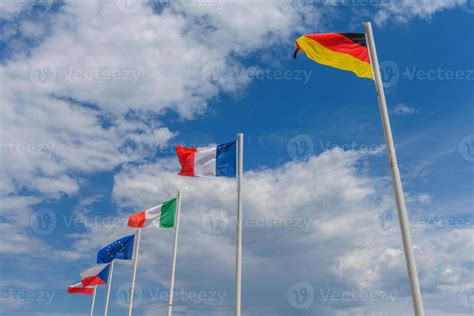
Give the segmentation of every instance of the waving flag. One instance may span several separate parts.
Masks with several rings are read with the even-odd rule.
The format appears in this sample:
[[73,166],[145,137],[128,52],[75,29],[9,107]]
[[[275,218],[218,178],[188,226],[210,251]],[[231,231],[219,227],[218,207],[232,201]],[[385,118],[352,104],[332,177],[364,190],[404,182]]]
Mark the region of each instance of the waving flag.
[[68,286],[68,290],[67,288],[68,293],[73,294],[79,294],[92,295],[94,291],[94,287],[87,287],[83,286],[81,282],[77,283],[78,284]]
[[138,228],[147,227],[151,225],[162,228],[171,228],[175,227],[175,216],[176,212],[177,198],[174,198],[170,200],[146,210],[136,214],[129,216],[128,221],[128,227],[136,227]]
[[109,264],[102,264],[88,269],[80,273],[81,278],[81,282],[83,286],[98,285],[106,284],[107,283],[110,266]]
[[122,238],[115,241],[103,248],[98,252],[97,259],[97,263],[109,263],[115,259],[128,260],[132,259],[133,254],[134,240],[135,235],[131,235]]
[[365,34],[361,33],[327,33],[323,34],[311,34],[302,36],[296,40],[297,47],[294,54],[294,59],[300,49],[311,59],[322,64],[340,69],[354,72],[359,77],[374,79],[370,63],[369,53],[367,47]]
[[177,154],[182,168],[179,175],[184,176],[213,176],[236,177],[236,141],[225,144],[202,148],[188,148],[180,146],[176,146]]

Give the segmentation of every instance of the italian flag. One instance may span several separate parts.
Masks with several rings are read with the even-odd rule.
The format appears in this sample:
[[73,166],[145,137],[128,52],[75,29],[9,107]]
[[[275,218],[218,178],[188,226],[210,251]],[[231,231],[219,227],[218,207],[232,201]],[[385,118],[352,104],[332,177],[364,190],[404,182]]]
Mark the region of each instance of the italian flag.
[[136,214],[129,216],[128,221],[128,226],[131,227],[139,228],[151,226],[151,225],[162,228],[171,228],[175,227],[175,216],[176,212],[177,198],[174,198],[161,204],[148,209]]

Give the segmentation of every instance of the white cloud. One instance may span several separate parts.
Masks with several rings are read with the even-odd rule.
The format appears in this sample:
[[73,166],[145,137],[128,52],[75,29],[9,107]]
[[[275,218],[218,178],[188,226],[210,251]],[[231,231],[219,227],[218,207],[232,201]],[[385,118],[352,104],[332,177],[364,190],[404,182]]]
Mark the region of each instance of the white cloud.
[[[50,31],[29,54],[19,53],[8,58],[0,67],[0,77],[5,84],[1,87],[2,127],[10,133],[2,133],[0,141],[6,154],[2,156],[2,162],[11,167],[2,170],[4,185],[12,188],[24,186],[30,189],[49,194],[61,193],[72,194],[79,189],[79,178],[64,174],[108,170],[125,161],[140,159],[171,139],[174,134],[159,122],[159,117],[167,111],[176,111],[183,118],[190,118],[204,112],[208,101],[222,92],[234,92],[249,84],[249,78],[237,75],[241,66],[234,56],[243,56],[261,48],[290,38],[291,33],[299,28],[299,14],[288,7],[285,2],[253,1],[251,6],[244,2],[227,2],[222,6],[201,5],[201,2],[171,2],[158,13],[146,1],[138,12],[127,13],[120,1],[66,1],[55,10],[50,11],[47,19]],[[45,34],[44,26],[34,24],[42,21],[20,21],[18,31],[26,37],[40,37]],[[24,10],[31,10],[30,5],[4,9],[14,17]],[[17,149],[25,146],[35,147],[33,154]],[[102,125],[105,117],[108,127]]]
[[416,17],[427,19],[437,12],[457,7],[465,4],[466,0],[403,0],[399,1],[382,1],[379,10],[375,17],[376,24],[384,24],[391,20],[405,23]]
[[[365,294],[376,293],[389,293],[393,295],[394,315],[411,312],[403,252],[396,217],[390,223],[395,229],[377,226],[375,219],[380,210],[388,209],[394,212],[390,185],[360,173],[356,167],[366,154],[336,149],[304,162],[291,162],[274,170],[253,171],[245,173],[244,190],[244,305],[249,313],[259,310],[266,313],[289,314],[297,312],[286,299],[286,292],[292,284],[302,281],[308,282],[315,289],[316,301],[309,309],[301,310],[302,314],[344,315],[345,311],[374,312],[385,312],[387,302],[380,297],[376,300],[324,301],[323,293],[329,290],[338,292],[345,291]],[[115,177],[114,198],[129,213],[157,203],[174,195],[178,186],[183,192],[182,222],[179,253],[178,288],[193,289],[202,287],[232,292],[233,279],[235,227],[235,186],[232,179],[186,178],[176,176],[176,162],[166,160],[155,164],[127,168]],[[469,262],[468,250],[472,241],[468,231],[447,228],[438,233],[437,227],[418,226],[412,228],[422,286],[424,291],[458,306],[462,310],[456,293],[461,287],[469,285],[469,266],[458,266],[459,259]],[[166,286],[169,270],[167,265],[154,269],[148,269],[164,258],[169,259],[171,248],[171,233],[149,229],[144,232],[142,287],[149,287],[148,278]],[[232,306],[232,294],[223,307],[216,309],[222,313]],[[200,307],[187,303],[188,312],[199,314]],[[433,302],[427,305],[427,311],[444,310]],[[297,226],[296,219],[306,220],[310,226]],[[451,289],[451,298],[444,297],[446,285]],[[214,226],[207,224],[208,219],[214,220]],[[258,293],[259,300],[251,299]],[[196,267],[195,262],[206,263]],[[93,234],[106,235],[94,230]],[[86,240],[85,234],[79,240]]]
[[[205,113],[208,101],[223,93],[237,93],[249,84],[248,78],[238,76],[238,71],[243,68],[240,59],[258,50],[289,41],[293,32],[299,32],[310,22],[313,30],[319,29],[321,10],[291,6],[285,1],[226,1],[219,7],[192,5],[184,1],[171,1],[169,6],[154,10],[148,6],[130,14],[122,12],[116,1],[65,1],[58,11],[47,14],[47,23],[20,21],[1,31],[2,41],[8,41],[17,36],[38,40],[38,46],[25,48],[25,42],[8,42],[12,54],[0,66],[0,94],[2,129],[9,132],[0,134],[2,168],[0,185],[2,201],[2,253],[28,254],[35,250],[41,255],[53,253],[57,258],[72,259],[89,256],[106,242],[130,232],[126,227],[103,224],[117,217],[101,218],[102,225],[87,226],[85,232],[76,232],[69,235],[73,242],[69,250],[53,249],[29,233],[33,205],[41,202],[40,198],[16,196],[21,191],[35,191],[48,198],[77,194],[84,177],[97,171],[108,171],[125,161],[138,160],[148,155],[157,146],[165,144],[176,134],[160,122],[160,115],[172,110],[186,120]],[[247,223],[245,230],[245,253],[244,286],[249,312],[293,314],[296,310],[286,301],[286,290],[295,282],[306,279],[316,290],[326,287],[364,289],[387,287],[399,291],[404,273],[399,239],[396,234],[381,236],[372,226],[372,216],[381,210],[391,209],[390,190],[370,177],[358,172],[355,163],[364,157],[361,153],[333,150],[304,162],[293,162],[274,170],[253,171],[246,174],[245,213],[249,219],[264,219],[264,228]],[[233,181],[222,179],[186,179],[175,177],[176,162],[161,160],[155,164],[125,166],[115,179],[114,198],[123,207],[143,207],[152,205],[174,194],[178,186],[183,189],[183,225],[178,270],[178,287],[217,289],[226,291],[228,297],[224,305],[216,307],[216,314],[226,314],[232,301],[235,190]],[[451,237],[438,244],[448,253],[452,244],[459,248],[449,256],[438,253],[431,236],[416,234],[414,238],[419,246],[421,271],[436,271],[422,275],[432,291],[454,293],[468,273],[465,267],[452,264],[457,256],[468,262],[469,232],[447,231],[443,236]],[[143,249],[154,249],[143,254],[139,277],[166,285],[169,265],[161,261],[170,256],[172,231],[149,230],[144,234]],[[436,11],[452,6],[443,1],[419,4],[405,1],[398,5],[386,6],[379,13],[378,22],[382,23],[391,16],[401,21],[414,16],[428,17]],[[325,302],[302,312],[328,314],[341,312],[339,304]],[[5,8],[0,15],[5,20],[15,19],[32,8],[18,6]],[[216,213],[226,224],[222,231],[213,231],[206,221],[215,219]],[[210,313],[192,303],[189,307],[193,315]],[[288,219],[290,227],[281,227],[281,219]],[[86,211],[77,213],[83,220],[90,216]],[[363,302],[351,302],[363,305],[358,311],[370,310]],[[306,220],[307,226],[297,226],[298,220]],[[402,307],[406,311],[410,308],[407,300]],[[429,200],[420,196],[420,202]]]
[[398,104],[391,112],[392,114],[399,115],[407,115],[416,113],[416,111],[414,107],[411,107],[405,104]]
[[[24,202],[1,210],[3,243],[0,252],[22,255],[35,251],[68,259],[76,259],[82,252],[53,249],[31,232],[32,207],[44,199],[77,194],[84,178],[93,173],[110,170],[126,161],[138,161],[153,154],[157,146],[165,145],[175,134],[160,122],[160,116],[170,111],[177,112],[181,118],[188,119],[204,113],[208,101],[223,92],[237,92],[249,83],[249,78],[236,76],[236,70],[241,69],[240,58],[266,45],[289,39],[290,33],[298,28],[297,12],[291,10],[283,2],[257,1],[248,6],[239,1],[225,8],[193,7],[173,2],[158,12],[147,6],[133,14],[125,14],[117,5],[118,1],[65,1],[55,9],[32,13],[32,1],[24,4],[3,1],[0,16],[5,24],[0,31],[0,40],[7,44],[6,55],[0,66],[0,94],[2,129],[0,136],[1,155],[0,186],[2,199],[13,199],[22,192],[34,192],[42,198],[20,197]],[[115,235],[105,228],[97,239],[77,241],[76,247],[83,249],[99,248],[103,240]],[[226,20],[225,15],[234,17]]]

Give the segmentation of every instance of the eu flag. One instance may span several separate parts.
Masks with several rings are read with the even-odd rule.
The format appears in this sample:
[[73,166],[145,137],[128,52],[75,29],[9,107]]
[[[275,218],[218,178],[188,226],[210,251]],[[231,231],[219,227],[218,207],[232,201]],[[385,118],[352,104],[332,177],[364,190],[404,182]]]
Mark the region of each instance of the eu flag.
[[111,243],[105,247],[99,250],[97,257],[97,263],[109,263],[115,259],[128,260],[132,259],[133,254],[134,240],[134,235],[130,235],[117,240]]

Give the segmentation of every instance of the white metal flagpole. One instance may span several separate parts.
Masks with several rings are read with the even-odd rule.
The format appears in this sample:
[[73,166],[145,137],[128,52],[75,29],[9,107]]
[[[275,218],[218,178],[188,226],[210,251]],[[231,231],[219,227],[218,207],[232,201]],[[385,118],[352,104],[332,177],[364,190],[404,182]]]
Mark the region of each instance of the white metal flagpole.
[[94,308],[96,297],[97,286],[94,286],[93,290],[91,306],[90,316],[93,316],[94,312]]
[[406,207],[401,180],[400,174],[397,161],[392,133],[388,113],[383,86],[382,77],[381,77],[372,29],[370,21],[364,23],[369,52],[374,78],[383,127],[388,156],[391,170],[392,182],[395,198],[396,205],[400,226],[408,275],[410,283],[411,293],[413,306],[416,316],[424,316],[424,311],[414,252],[409,225],[408,217]]
[[114,268],[115,259],[114,261],[113,259],[110,265],[108,279],[107,284],[106,301],[105,303],[104,316],[106,316],[108,315],[108,311],[110,295],[112,283],[112,279]]
[[134,297],[135,286],[136,280],[136,276],[138,260],[139,250],[140,240],[141,234],[141,230],[140,228],[136,230],[135,238],[136,238],[134,247],[133,262],[132,275],[130,293],[130,299],[129,303],[128,316],[132,316]]
[[237,230],[236,253],[236,274],[235,297],[235,316],[241,316],[241,284],[242,262],[242,195],[242,189],[243,167],[243,145],[244,137],[243,133],[237,133],[237,168],[236,172],[237,184]]
[[180,219],[181,197],[181,193],[182,192],[178,191],[177,198],[176,214],[175,216],[176,224],[174,238],[173,252],[172,265],[170,283],[169,295],[168,306],[168,316],[172,315],[174,287],[176,267],[177,248],[178,244],[179,228]]

